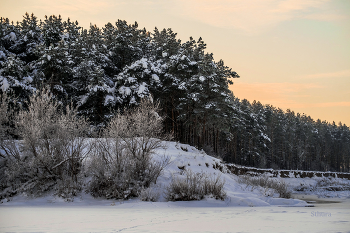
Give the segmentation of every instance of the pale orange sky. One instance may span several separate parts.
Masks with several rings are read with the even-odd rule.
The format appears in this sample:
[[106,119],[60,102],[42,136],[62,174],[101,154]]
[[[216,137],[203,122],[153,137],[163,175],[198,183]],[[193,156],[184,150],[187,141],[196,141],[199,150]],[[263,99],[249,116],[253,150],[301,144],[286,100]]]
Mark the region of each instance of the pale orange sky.
[[246,98],[250,101],[257,100],[265,104],[271,104],[284,110],[288,109],[309,115],[316,120],[319,119],[337,123],[341,121],[350,127],[350,0],[344,0],[166,0],[62,0],[58,1],[40,0],[0,0],[0,15],[14,21],[20,21],[25,12],[33,13],[40,19],[44,19],[44,15],[60,14],[65,21],[69,17],[73,20],[78,20],[81,26],[87,28],[91,22],[101,27],[110,22],[114,23],[119,19],[125,20],[130,24],[137,21],[139,25],[151,31],[156,27],[160,29],[171,27],[182,41],[186,41],[191,36],[196,38],[202,37],[208,46],[207,51],[213,53],[216,60],[223,59],[226,65],[230,67],[240,75],[241,79],[235,79],[231,89],[238,98],[242,99]]

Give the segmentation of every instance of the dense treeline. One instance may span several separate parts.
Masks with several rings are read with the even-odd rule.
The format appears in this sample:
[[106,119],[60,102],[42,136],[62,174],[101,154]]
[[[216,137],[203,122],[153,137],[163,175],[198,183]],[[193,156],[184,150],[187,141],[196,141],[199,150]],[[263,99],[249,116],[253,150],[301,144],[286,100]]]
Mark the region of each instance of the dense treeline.
[[13,106],[25,106],[34,91],[48,85],[56,99],[66,104],[71,102],[78,107],[78,114],[88,117],[93,126],[103,127],[116,112],[137,106],[143,98],[151,96],[160,103],[162,113],[165,117],[164,130],[172,133],[176,140],[203,148],[208,152],[222,156],[226,161],[251,166],[290,169],[349,171],[350,147],[350,132],[347,126],[312,120],[310,117],[294,113],[290,111],[284,112],[269,105],[263,106],[258,101],[251,104],[246,100],[242,101],[234,97],[228,86],[232,83],[231,78],[239,78],[238,74],[225,65],[222,60],[216,62],[212,54],[205,51],[206,45],[202,39],[181,42],[171,29],[155,30],[151,33],[145,29],[139,29],[137,23],[129,25],[124,21],[119,20],[114,24],[108,23],[101,29],[92,24],[89,29],[82,29],[77,22],[63,21],[61,17],[51,16],[40,22],[34,15],[25,14],[23,21],[13,24],[7,19],[1,19],[0,32],[0,92],[12,96]]
[[288,110],[286,112],[270,105],[263,105],[259,102],[250,103],[246,100],[240,101],[235,98],[235,111],[231,139],[227,146],[225,160],[242,165],[264,168],[301,170],[336,171],[348,172],[350,160],[350,129],[345,125],[325,122],[320,120],[314,121],[311,117]]

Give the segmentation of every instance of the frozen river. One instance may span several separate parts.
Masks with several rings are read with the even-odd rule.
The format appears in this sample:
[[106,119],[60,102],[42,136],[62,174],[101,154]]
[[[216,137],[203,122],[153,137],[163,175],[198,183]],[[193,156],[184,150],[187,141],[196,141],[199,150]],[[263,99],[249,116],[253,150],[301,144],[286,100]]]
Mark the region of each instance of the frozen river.
[[[276,206],[254,207],[200,207],[193,203],[172,203],[168,202],[154,203],[143,202],[125,203],[118,203],[102,206],[0,206],[0,232],[270,232],[350,232],[350,199],[345,200],[325,199],[333,203],[315,203],[315,207],[282,207]],[[310,201],[313,197],[307,197]]]

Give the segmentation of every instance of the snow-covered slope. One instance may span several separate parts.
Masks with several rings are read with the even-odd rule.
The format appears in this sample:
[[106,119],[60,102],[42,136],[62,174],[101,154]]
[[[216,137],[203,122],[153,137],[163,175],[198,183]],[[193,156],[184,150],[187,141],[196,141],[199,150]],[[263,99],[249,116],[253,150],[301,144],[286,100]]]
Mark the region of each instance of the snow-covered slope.
[[[209,198],[191,205],[206,205],[229,206],[260,206],[277,205],[300,206],[306,206],[307,203],[299,200],[278,198],[266,197],[257,190],[248,190],[242,185],[237,182],[237,176],[229,173],[229,172],[225,167],[221,160],[208,155],[203,151],[198,150],[194,147],[187,145],[174,142],[163,142],[167,145],[167,150],[158,150],[156,156],[170,156],[170,163],[159,178],[157,184],[164,188],[168,186],[173,176],[180,176],[183,172],[181,168],[197,173],[201,173],[203,172],[209,175],[216,176],[220,176],[225,182],[224,188],[227,195],[226,199],[223,201],[213,200]],[[164,202],[164,197],[159,199]]]
[[[308,204],[304,201],[293,199],[286,199],[274,197],[266,197],[257,189],[252,190],[237,182],[237,176],[229,173],[225,168],[221,160],[208,155],[203,151],[197,149],[191,146],[174,142],[163,142],[165,148],[157,150],[153,157],[154,160],[160,160],[169,159],[169,163],[165,168],[155,184],[150,189],[151,191],[159,194],[158,202],[166,203],[170,205],[180,206],[201,207],[206,206],[217,207],[240,206],[267,206],[271,205],[286,206],[307,206]],[[224,187],[226,194],[225,200],[218,200],[208,197],[200,201],[174,202],[167,202],[164,193],[174,177],[178,177],[185,176],[187,170],[196,173],[204,173],[209,176],[215,177],[219,176],[225,183]],[[117,203],[128,203],[132,204],[139,203],[140,199],[134,199],[126,201],[122,201],[99,199],[95,199],[88,194],[82,193],[71,202],[67,202],[57,197],[49,195],[40,198],[32,199],[22,196],[16,196],[11,201],[3,200],[2,205],[78,205],[114,205]]]

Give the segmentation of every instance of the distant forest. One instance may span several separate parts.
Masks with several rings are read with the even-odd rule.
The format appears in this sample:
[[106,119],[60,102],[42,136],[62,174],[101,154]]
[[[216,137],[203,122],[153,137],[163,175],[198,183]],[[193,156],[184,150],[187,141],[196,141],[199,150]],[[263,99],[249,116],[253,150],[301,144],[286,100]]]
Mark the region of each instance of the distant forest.
[[51,16],[39,21],[34,15],[24,14],[22,22],[12,23],[9,19],[1,18],[0,33],[0,93],[2,99],[5,92],[13,100],[8,106],[14,108],[26,108],[29,98],[36,90],[49,86],[55,98],[64,104],[73,103],[78,109],[80,115],[88,118],[93,127],[103,127],[116,112],[137,106],[142,98],[152,98],[160,104],[162,110],[159,114],[165,117],[164,131],[173,134],[175,140],[192,145],[204,150],[209,154],[219,156],[226,162],[263,168],[349,172],[350,162],[350,130],[346,125],[317,120],[303,114],[295,113],[290,110],[284,111],[279,108],[236,98],[229,88],[233,78],[239,78],[238,74],[224,64],[223,60],[215,61],[212,53],[206,52],[206,45],[200,37],[197,41],[191,37],[185,43],[176,38],[177,34],[170,29],[160,30],[156,28],[152,32],[139,28],[137,23],[131,25],[119,19],[115,24],[108,23],[102,28],[92,25],[86,29],[69,19],[65,21],[59,16]]

